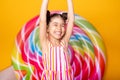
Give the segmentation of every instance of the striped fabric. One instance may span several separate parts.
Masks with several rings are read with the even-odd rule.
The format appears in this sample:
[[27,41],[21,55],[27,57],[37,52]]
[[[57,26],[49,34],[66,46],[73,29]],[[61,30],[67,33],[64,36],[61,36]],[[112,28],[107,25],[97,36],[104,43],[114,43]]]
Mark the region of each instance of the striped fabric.
[[71,66],[70,68],[70,64],[68,60],[68,56],[67,53],[64,52],[64,47],[65,49],[63,42],[59,43],[62,45],[60,46],[55,46],[57,47],[52,46],[52,45],[49,41],[49,52],[44,54],[43,58],[44,60],[43,59],[44,63],[44,69],[42,75],[42,80],[73,80],[73,72]]

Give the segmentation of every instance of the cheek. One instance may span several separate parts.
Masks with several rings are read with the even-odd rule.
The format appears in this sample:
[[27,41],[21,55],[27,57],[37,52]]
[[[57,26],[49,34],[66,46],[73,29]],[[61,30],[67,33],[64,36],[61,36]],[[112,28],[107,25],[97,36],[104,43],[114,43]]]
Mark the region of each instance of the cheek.
[[65,33],[66,32],[66,28],[64,27],[63,26],[62,31]]
[[48,33],[51,33],[52,29],[49,27],[47,30]]
[[55,27],[53,26],[49,26],[48,29],[48,31],[51,31],[55,29]]

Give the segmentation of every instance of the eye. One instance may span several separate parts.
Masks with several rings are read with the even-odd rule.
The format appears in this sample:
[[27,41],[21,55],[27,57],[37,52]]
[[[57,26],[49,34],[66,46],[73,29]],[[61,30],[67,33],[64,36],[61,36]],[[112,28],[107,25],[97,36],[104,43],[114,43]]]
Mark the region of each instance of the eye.
[[54,26],[57,26],[57,24],[54,24]]
[[65,27],[65,25],[63,24],[60,26]]
[[53,23],[53,26],[57,27],[59,25],[57,23]]
[[64,25],[61,26],[64,27]]

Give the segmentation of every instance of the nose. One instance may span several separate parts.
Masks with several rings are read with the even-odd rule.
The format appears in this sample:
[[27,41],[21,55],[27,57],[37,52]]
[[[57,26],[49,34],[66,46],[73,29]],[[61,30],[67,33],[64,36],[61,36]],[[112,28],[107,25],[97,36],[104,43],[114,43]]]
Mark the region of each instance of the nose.
[[63,28],[59,25],[58,27],[57,25],[57,29],[60,30]]

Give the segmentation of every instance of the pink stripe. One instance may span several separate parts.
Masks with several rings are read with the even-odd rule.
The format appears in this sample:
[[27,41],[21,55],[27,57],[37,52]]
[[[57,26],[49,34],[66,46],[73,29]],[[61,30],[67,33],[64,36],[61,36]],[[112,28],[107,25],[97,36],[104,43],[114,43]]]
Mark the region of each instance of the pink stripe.
[[[47,62],[45,62],[46,63],[45,66],[47,70]],[[45,56],[44,56],[46,61],[47,61],[46,58],[46,54],[45,52]]]
[[59,51],[60,63],[60,80],[62,80],[62,73],[61,70],[62,72],[61,63],[61,52],[59,47]]
[[54,80],[54,71],[52,71],[52,80]]
[[50,71],[51,69],[51,47],[50,49]]
[[57,71],[57,54],[58,56],[57,51],[57,47],[55,47],[56,59],[56,73]]
[[46,80],[46,75],[44,73],[44,79]]
[[66,67],[67,71],[66,72],[67,76],[67,80],[68,80],[68,65],[66,55],[66,53],[64,53],[64,55],[66,62]]

